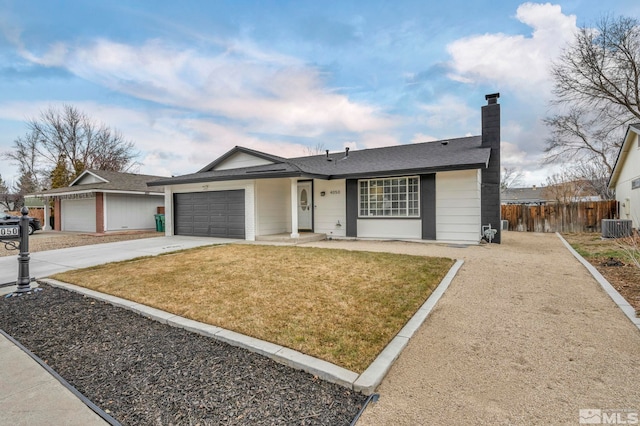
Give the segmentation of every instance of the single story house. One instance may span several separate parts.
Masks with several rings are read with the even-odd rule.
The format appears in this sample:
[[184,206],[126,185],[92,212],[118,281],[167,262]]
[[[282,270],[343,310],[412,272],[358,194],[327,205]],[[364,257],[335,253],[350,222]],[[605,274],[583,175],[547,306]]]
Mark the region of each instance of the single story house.
[[615,189],[616,199],[619,203],[620,219],[629,219],[633,221],[633,227],[640,230],[640,123],[629,125],[615,163],[609,182],[609,189]]
[[148,175],[98,170],[84,170],[68,187],[46,190],[26,195],[25,198],[34,197],[45,200],[45,225],[50,226],[50,200],[53,200],[54,210],[54,229],[61,231],[73,231],[99,233],[115,231],[156,229],[155,215],[158,208],[164,206],[164,189],[160,187],[149,188],[145,183],[162,177]]
[[507,188],[502,191],[501,198],[502,205],[521,204],[530,205],[528,206],[551,204],[567,202],[595,202],[602,201],[602,197],[598,194],[589,182],[584,180],[576,180],[568,182],[564,182],[560,184],[540,187]]
[[489,104],[482,107],[482,135],[437,141],[376,148],[294,158],[286,158],[241,147],[235,147],[196,173],[153,181],[148,184],[152,189],[164,185],[166,234],[222,237],[254,240],[262,236],[286,233],[295,239],[303,232],[321,233],[332,238],[361,238],[427,240],[466,243],[480,243],[483,227],[498,230],[492,241],[500,243],[500,108],[497,93],[485,96]]
[[544,196],[543,191],[540,187],[535,186],[531,187],[509,188],[503,189],[501,195],[501,204],[506,205],[515,204],[538,205],[543,205],[547,203],[547,200]]

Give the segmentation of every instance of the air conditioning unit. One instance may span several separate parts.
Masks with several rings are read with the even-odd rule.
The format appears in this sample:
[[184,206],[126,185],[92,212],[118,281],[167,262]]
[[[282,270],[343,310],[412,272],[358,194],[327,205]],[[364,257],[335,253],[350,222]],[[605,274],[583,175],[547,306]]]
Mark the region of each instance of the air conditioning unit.
[[632,232],[632,220],[624,220],[606,219],[602,219],[602,238],[619,238],[631,236]]

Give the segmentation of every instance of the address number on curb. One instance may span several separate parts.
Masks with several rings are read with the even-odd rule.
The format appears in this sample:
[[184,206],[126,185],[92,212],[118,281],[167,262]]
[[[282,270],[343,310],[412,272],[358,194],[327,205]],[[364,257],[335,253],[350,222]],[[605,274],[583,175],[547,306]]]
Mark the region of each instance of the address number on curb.
[[7,226],[0,226],[0,239],[4,238],[5,239],[12,239],[19,238],[20,234],[20,226],[18,225],[11,225]]

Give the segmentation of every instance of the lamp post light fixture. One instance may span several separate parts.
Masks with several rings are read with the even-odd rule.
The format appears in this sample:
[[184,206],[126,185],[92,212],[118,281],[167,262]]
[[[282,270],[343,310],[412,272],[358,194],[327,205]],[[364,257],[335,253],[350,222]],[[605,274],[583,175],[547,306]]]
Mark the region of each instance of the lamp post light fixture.
[[[7,249],[20,250],[18,257],[18,277],[16,282],[17,286],[16,291],[5,296],[6,298],[18,296],[25,294],[29,294],[33,291],[35,292],[43,290],[39,288],[32,289],[30,284],[31,280],[29,266],[30,257],[29,248],[29,220],[28,215],[29,211],[27,207],[21,209],[21,217],[18,225],[12,225],[4,227],[3,232],[5,240],[14,240],[19,239],[19,245],[14,241],[2,241]],[[14,228],[19,227],[19,229]]]

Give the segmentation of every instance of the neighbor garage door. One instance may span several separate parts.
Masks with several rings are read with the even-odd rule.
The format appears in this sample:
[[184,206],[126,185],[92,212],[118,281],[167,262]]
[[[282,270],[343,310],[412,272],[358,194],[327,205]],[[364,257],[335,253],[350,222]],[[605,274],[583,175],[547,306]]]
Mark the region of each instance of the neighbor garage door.
[[62,231],[96,232],[96,198],[86,198],[84,199],[65,199],[61,200],[61,219]]
[[230,238],[245,238],[245,215],[244,190],[223,191],[174,194],[174,204],[175,224],[174,233],[177,235],[204,236]]

